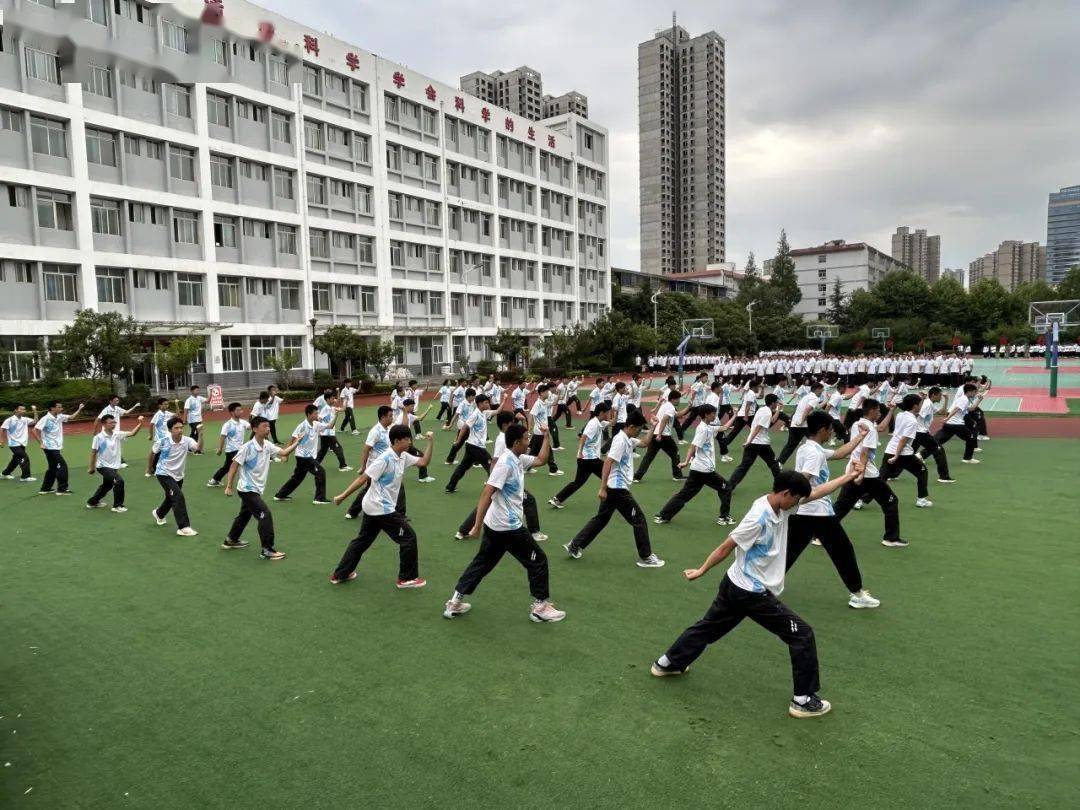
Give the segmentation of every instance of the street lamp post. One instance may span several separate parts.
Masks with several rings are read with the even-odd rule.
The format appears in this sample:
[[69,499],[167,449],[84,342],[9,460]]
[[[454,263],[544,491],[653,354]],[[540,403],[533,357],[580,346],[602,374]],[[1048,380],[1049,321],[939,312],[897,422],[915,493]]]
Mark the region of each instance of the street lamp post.
[[475,271],[479,271],[483,269],[484,265],[480,264],[475,264],[463,269],[462,274],[462,280],[464,287],[463,314],[463,321],[465,332],[466,343],[465,350],[465,362],[468,363],[469,354],[468,343],[469,334],[468,331],[469,282],[469,274]]
[[746,309],[748,313],[749,322],[748,326],[748,330],[752,335],[752,313],[753,307],[759,302],[755,301],[752,301],[747,304]]

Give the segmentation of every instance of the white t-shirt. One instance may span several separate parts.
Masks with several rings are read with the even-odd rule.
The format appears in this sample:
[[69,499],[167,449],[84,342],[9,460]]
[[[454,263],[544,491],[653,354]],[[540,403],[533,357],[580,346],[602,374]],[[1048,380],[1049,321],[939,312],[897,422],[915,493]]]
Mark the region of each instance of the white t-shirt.
[[970,400],[966,395],[960,394],[953,402],[950,408],[950,415],[946,423],[952,425],[964,426],[964,419],[970,406]]
[[321,431],[321,427],[317,421],[313,423],[304,418],[296,427],[292,433],[292,437],[299,439],[295,453],[297,457],[308,458],[316,457],[318,450],[318,441]]
[[639,440],[631,438],[624,431],[620,431],[614,436],[607,455],[612,461],[607,483],[608,488],[619,489],[627,489],[630,485],[634,474],[633,467],[634,449],[640,444]]
[[600,456],[600,450],[602,442],[604,428],[607,426],[608,422],[604,422],[593,416],[586,425],[582,433],[584,441],[582,445],[580,458],[585,459],[598,459]]
[[937,405],[928,398],[925,398],[919,408],[917,432],[922,433],[928,433],[935,413],[937,409]]
[[374,516],[386,515],[395,511],[402,480],[406,469],[417,464],[420,459],[407,452],[397,454],[390,448],[368,463],[365,472],[371,482],[362,500],[363,513]]
[[[810,479],[811,486],[815,488],[827,482],[830,476],[827,462],[835,455],[835,451],[824,448],[817,442],[808,438],[797,450],[795,461],[795,471],[808,475]],[[830,496],[827,496],[813,501],[800,503],[796,513],[800,515],[821,516],[829,516],[835,514]]]
[[151,418],[150,423],[153,433],[155,441],[166,441],[169,437],[169,430],[167,426],[168,421],[175,415],[166,409],[165,411],[157,410]]
[[250,428],[250,424],[244,419],[237,420],[230,418],[223,423],[220,433],[221,436],[225,438],[224,449],[225,453],[232,452],[237,452],[244,443],[245,432]]
[[198,446],[197,441],[187,436],[182,436],[179,442],[174,442],[170,434],[164,439],[155,441],[152,446],[152,452],[159,455],[154,475],[163,475],[171,477],[175,480],[180,481],[184,479],[186,463],[188,454],[197,450]]
[[506,450],[506,439],[504,431],[500,431],[494,441],[492,456],[493,460],[499,458]]
[[93,438],[92,449],[97,452],[95,468],[102,468],[119,469],[121,465],[121,443],[130,436],[132,432],[114,430],[111,435],[102,430]]
[[619,423],[625,423],[627,418],[627,405],[630,399],[629,393],[620,394],[616,393],[612,399],[613,406],[616,410],[616,417],[615,421]]
[[113,416],[118,422],[124,414],[124,409],[118,405],[107,405],[102,408],[97,418],[99,422],[107,416]]
[[513,408],[516,410],[525,410],[528,392],[526,388],[516,387],[511,394]]
[[805,427],[806,419],[809,414],[820,404],[820,397],[813,393],[808,393],[800,399],[791,421],[791,427]]
[[479,409],[473,410],[465,421],[465,425],[470,430],[465,443],[482,448],[486,445],[487,433],[487,412]]
[[[861,448],[865,451],[862,459],[865,463],[864,478],[879,478],[879,472],[874,462],[879,444],[879,438],[876,424],[866,418],[860,418],[852,427],[852,436],[863,430],[867,430],[866,436],[852,453],[852,460],[858,457]],[[850,472],[851,464],[850,460],[847,468]]]
[[440,402],[445,403],[449,403],[450,398],[451,390],[448,386],[444,385],[439,388],[438,394]]
[[541,397],[537,397],[529,413],[533,418],[533,423],[531,435],[537,436],[542,434],[541,426],[547,426],[549,414],[549,409],[547,404]]
[[261,409],[261,415],[269,421],[275,421],[278,419],[280,406],[283,400],[280,396],[274,396],[269,398],[267,402]]
[[852,397],[849,406],[852,409],[860,408],[865,400],[870,396],[869,386],[864,384],[860,386]]
[[319,409],[319,418],[321,425],[321,435],[334,437],[337,434],[334,426],[336,421],[336,410],[324,400]]
[[58,415],[47,413],[37,421],[35,427],[41,432],[42,447],[46,450],[63,450],[63,424],[71,419],[70,415],[62,413]]
[[719,424],[707,424],[701,421],[697,427],[691,444],[696,448],[695,453],[690,465],[691,470],[704,473],[714,472],[716,465],[714,440],[721,428]]
[[916,418],[911,412],[901,411],[896,414],[893,432],[885,449],[886,455],[894,455],[901,437],[907,437],[908,441],[906,442],[901,455],[908,456],[914,453],[913,445],[918,429],[918,422]]
[[208,401],[206,397],[192,395],[187,397],[184,404],[186,415],[186,420],[189,424],[203,422],[202,412],[204,403]]
[[770,441],[769,428],[775,415],[769,407],[763,407],[756,412],[750,425],[750,430],[752,433],[755,427],[762,428],[749,443],[761,445],[769,445]]
[[496,489],[483,521],[485,526],[495,531],[507,531],[521,528],[524,521],[523,512],[524,472],[533,466],[536,457],[528,455],[515,456],[514,452],[503,452],[493,467],[486,483]]
[[[654,436],[670,436],[672,431],[672,425],[676,417],[677,410],[671,401],[665,401],[660,406],[657,412],[657,424],[653,430]],[[666,415],[668,418],[661,434],[661,423]]]
[[241,492],[251,492],[262,494],[266,486],[270,462],[280,453],[280,449],[268,440],[264,441],[261,446],[256,439],[251,439],[240,447],[233,461],[239,465],[239,482],[236,489]]
[[768,591],[778,597],[783,590],[785,571],[789,511],[775,512],[768,502],[768,496],[761,496],[756,500],[740,523],[729,534],[736,544],[735,559],[727,572],[728,577],[734,585],[748,592],[761,593]]
[[7,442],[9,447],[26,446],[28,435],[28,426],[34,421],[32,417],[24,416],[12,415],[5,420],[2,425],[3,429],[7,432]]
[[753,391],[747,390],[743,394],[740,406],[737,412],[737,416],[743,417],[745,419],[749,419],[755,412],[757,405],[757,395]]
[[828,404],[828,412],[831,417],[836,420],[839,420],[841,416],[841,408],[843,397],[839,391],[834,391],[832,395],[830,396]]
[[357,391],[357,389],[347,385],[340,390],[339,395],[343,401],[345,407],[353,408],[354,404],[354,396]]
[[369,458],[375,458],[390,448],[389,433],[389,429],[383,426],[380,422],[376,422],[370,430],[365,440],[365,445],[371,448],[369,454]]

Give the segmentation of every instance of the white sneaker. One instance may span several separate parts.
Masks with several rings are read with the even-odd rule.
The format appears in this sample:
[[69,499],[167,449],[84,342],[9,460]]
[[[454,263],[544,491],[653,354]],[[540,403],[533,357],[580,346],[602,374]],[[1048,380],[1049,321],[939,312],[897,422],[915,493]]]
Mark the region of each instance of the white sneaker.
[[160,526],[166,524],[166,519],[159,517],[157,511],[156,513],[156,508],[151,510],[151,513],[155,520],[156,524]]
[[654,554],[650,554],[648,558],[639,559],[636,563],[637,567],[648,568],[659,568],[665,566],[665,561],[659,558]]
[[976,459],[972,458],[974,459],[961,459],[962,463],[969,464],[980,464],[981,462],[980,460]]
[[87,509],[92,509],[107,508],[107,504],[100,502],[97,504],[91,504],[87,503],[86,506]]
[[117,513],[125,513],[129,510],[126,507],[120,506],[118,507],[112,507],[110,511]]
[[669,522],[669,520],[658,515],[653,518],[654,524],[660,525],[665,524]]
[[926,498],[918,498],[915,503],[916,508],[928,508],[933,506],[932,501]]
[[14,480],[14,476],[12,475],[3,475],[2,477],[7,480]]
[[726,463],[730,463],[734,461],[733,457],[729,455],[722,455],[720,461]]
[[548,535],[541,532],[536,532],[532,534],[532,538],[537,542],[544,542],[548,540]]
[[555,608],[550,601],[546,600],[539,603],[534,603],[530,611],[530,619],[535,622],[540,623],[562,621],[565,617],[566,613]]
[[360,435],[360,431],[358,430],[352,430],[351,433],[352,435],[356,436]]
[[445,603],[443,614],[445,618],[450,619],[468,612],[471,608],[471,604],[466,602],[450,600]]
[[977,438],[981,441],[989,441],[990,437],[985,435],[981,435]]
[[431,483],[436,481],[435,477],[429,476],[425,477],[421,478],[419,480],[420,483]]
[[853,506],[853,509],[858,510],[862,509],[864,505],[862,501],[861,500],[857,500]]
[[565,471],[558,469],[559,470],[551,471],[547,474],[552,477],[557,477],[565,475]]
[[123,461],[120,465],[121,470],[122,469],[125,469],[129,467],[128,463],[124,462]]
[[821,541],[817,538],[814,538],[811,540],[811,544],[814,545],[821,547],[822,545]]
[[350,466],[344,466],[338,468],[339,473],[340,472],[346,472],[351,471],[354,469]]
[[955,483],[955,479],[951,478],[938,478],[936,482],[946,484],[951,483]]
[[206,486],[211,488],[216,487],[221,487],[222,483],[212,478],[207,481]]
[[565,508],[563,504],[553,497],[553,498],[549,499],[548,504],[556,509],[560,509]]
[[983,451],[982,448],[978,447],[976,447],[973,452],[977,453],[981,453]]
[[144,473],[144,475],[145,478],[150,478],[152,477],[152,473],[148,472]]
[[872,596],[867,590],[864,589],[858,592],[850,594],[848,605],[852,608],[858,609],[871,608],[876,608],[880,606],[880,601]]
[[190,537],[195,536],[199,533],[189,526],[177,530],[176,534],[179,536]]
[[28,477],[19,479],[22,482],[26,483],[33,482],[37,481],[36,477]]

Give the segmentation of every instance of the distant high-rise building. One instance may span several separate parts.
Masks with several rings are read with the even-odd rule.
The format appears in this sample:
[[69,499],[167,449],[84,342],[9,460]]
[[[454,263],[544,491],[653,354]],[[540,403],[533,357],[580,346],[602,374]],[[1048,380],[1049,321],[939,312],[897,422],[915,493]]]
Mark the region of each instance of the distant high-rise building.
[[725,41],[714,31],[694,37],[674,23],[638,47],[639,95],[640,235],[642,269],[647,272],[678,273],[692,272],[725,260]]
[[1046,271],[1046,249],[1037,242],[1024,243],[1017,240],[1005,240],[997,250],[975,260],[969,264],[968,281],[969,287],[986,278],[996,278],[1006,290],[1011,292],[1022,283],[1043,279]]
[[587,97],[574,90],[557,97],[544,94],[541,73],[527,66],[522,66],[507,72],[499,70],[489,73],[477,71],[460,77],[460,86],[462,90],[531,120],[537,121],[566,114],[575,114],[585,118],[588,110]]
[[962,268],[950,269],[946,268],[941,270],[940,278],[952,278],[962,285],[965,285],[966,271]]
[[1080,264],[1080,185],[1062,188],[1059,192],[1049,194],[1046,251],[1046,279],[1049,283],[1056,284],[1063,280],[1069,269]]
[[926,229],[918,229],[913,232],[906,226],[899,226],[892,237],[892,257],[906,265],[932,283],[940,277],[940,235],[928,236]]

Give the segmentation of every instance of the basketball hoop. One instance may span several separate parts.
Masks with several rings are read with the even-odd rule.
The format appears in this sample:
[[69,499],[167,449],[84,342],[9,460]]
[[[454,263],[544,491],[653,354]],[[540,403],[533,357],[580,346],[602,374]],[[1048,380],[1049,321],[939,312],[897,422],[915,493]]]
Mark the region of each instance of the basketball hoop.
[[828,339],[836,339],[839,335],[839,326],[832,324],[826,324],[820,323],[816,324],[808,324],[806,328],[806,336],[808,340],[819,340],[822,353],[824,353],[825,348],[825,344]]
[[1066,329],[1080,326],[1080,299],[1065,299],[1067,300],[1031,302],[1029,306],[1029,323],[1039,335],[1040,341],[1048,347],[1045,356],[1045,367],[1050,371],[1049,396],[1057,398],[1058,380],[1058,349],[1061,332]]

